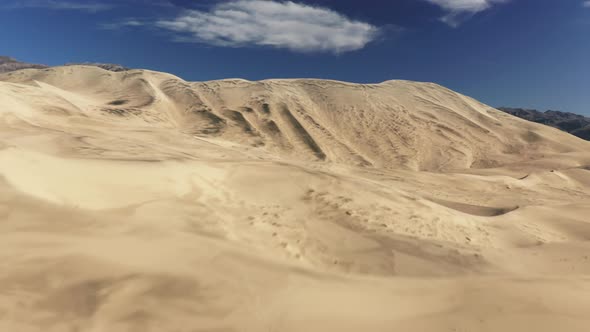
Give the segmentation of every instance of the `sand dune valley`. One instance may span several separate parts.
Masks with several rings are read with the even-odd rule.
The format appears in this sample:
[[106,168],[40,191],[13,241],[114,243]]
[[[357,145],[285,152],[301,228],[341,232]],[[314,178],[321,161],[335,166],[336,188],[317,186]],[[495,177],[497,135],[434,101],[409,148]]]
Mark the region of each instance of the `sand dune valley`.
[[144,70],[113,72],[86,65],[41,69],[26,69],[0,75],[0,331],[179,332],[286,331],[590,331],[590,143],[550,127],[521,120],[436,84],[398,81],[362,85],[328,80],[269,80],[254,82],[237,79],[191,83],[169,74]]

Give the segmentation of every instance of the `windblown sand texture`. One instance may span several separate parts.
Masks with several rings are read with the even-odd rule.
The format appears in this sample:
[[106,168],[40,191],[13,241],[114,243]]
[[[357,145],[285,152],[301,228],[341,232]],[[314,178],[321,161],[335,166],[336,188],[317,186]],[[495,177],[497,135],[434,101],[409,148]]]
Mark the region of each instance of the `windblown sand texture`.
[[71,66],[46,69],[29,69],[0,74],[0,331],[87,332],[322,331],[590,331],[590,143],[552,128],[521,120],[435,84],[399,81],[367,85],[317,80],[269,80],[254,82],[237,79],[191,83],[169,74],[140,70],[113,72],[90,66]]

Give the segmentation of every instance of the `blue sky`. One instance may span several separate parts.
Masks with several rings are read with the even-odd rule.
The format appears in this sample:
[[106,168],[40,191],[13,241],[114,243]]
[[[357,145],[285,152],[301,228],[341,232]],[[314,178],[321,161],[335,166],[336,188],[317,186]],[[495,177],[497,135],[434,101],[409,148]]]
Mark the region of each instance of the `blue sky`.
[[59,0],[1,0],[0,5],[0,55],[10,55],[23,61],[56,65],[68,62],[106,62],[173,73],[187,80],[197,81],[236,77],[251,79],[309,77],[370,83],[393,79],[403,79],[435,82],[478,99],[493,106],[509,106],[559,110],[590,114],[590,0],[300,0],[292,2],[253,0],[152,0],[89,1]]

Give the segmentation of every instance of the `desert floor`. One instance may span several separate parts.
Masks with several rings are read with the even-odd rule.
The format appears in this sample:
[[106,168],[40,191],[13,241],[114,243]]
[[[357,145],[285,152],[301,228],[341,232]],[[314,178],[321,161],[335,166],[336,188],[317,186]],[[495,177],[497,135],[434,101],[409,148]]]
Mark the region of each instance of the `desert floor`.
[[590,331],[590,143],[553,129],[514,118],[434,84],[397,81],[368,85],[316,80],[224,81],[189,83],[167,74],[145,71],[113,73],[97,68],[76,66],[25,70],[0,75],[0,331],[109,331],[189,331]]

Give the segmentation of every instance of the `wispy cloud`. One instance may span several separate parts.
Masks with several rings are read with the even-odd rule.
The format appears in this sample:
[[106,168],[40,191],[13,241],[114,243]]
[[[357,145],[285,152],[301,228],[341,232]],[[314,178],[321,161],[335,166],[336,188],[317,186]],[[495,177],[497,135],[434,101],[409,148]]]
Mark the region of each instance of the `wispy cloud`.
[[156,27],[173,31],[180,34],[176,36],[177,40],[197,42],[219,46],[234,47],[253,46],[264,46],[287,49],[300,52],[323,52],[340,53],[361,49],[378,36],[379,28],[371,24],[351,19],[335,11],[325,8],[311,6],[290,1],[282,2],[259,0],[236,0],[215,5],[208,10],[184,10],[178,17],[168,20],[160,20],[155,23]]
[[21,0],[19,1],[6,1],[6,3],[0,5],[0,9],[15,9],[38,8],[57,10],[62,10],[83,11],[93,13],[112,9],[116,6],[111,3],[89,2],[61,1],[63,0]]
[[447,13],[445,16],[441,17],[441,21],[451,26],[456,27],[461,24],[464,20],[478,13],[490,8],[495,4],[510,1],[508,0],[425,0],[436,5],[444,9]]
[[590,8],[590,0],[586,1],[585,0],[582,4],[583,7]]
[[139,20],[133,19],[128,19],[126,20],[117,22],[107,23],[100,24],[99,27],[106,30],[117,30],[122,28],[131,27],[137,27],[144,26],[145,22]]

